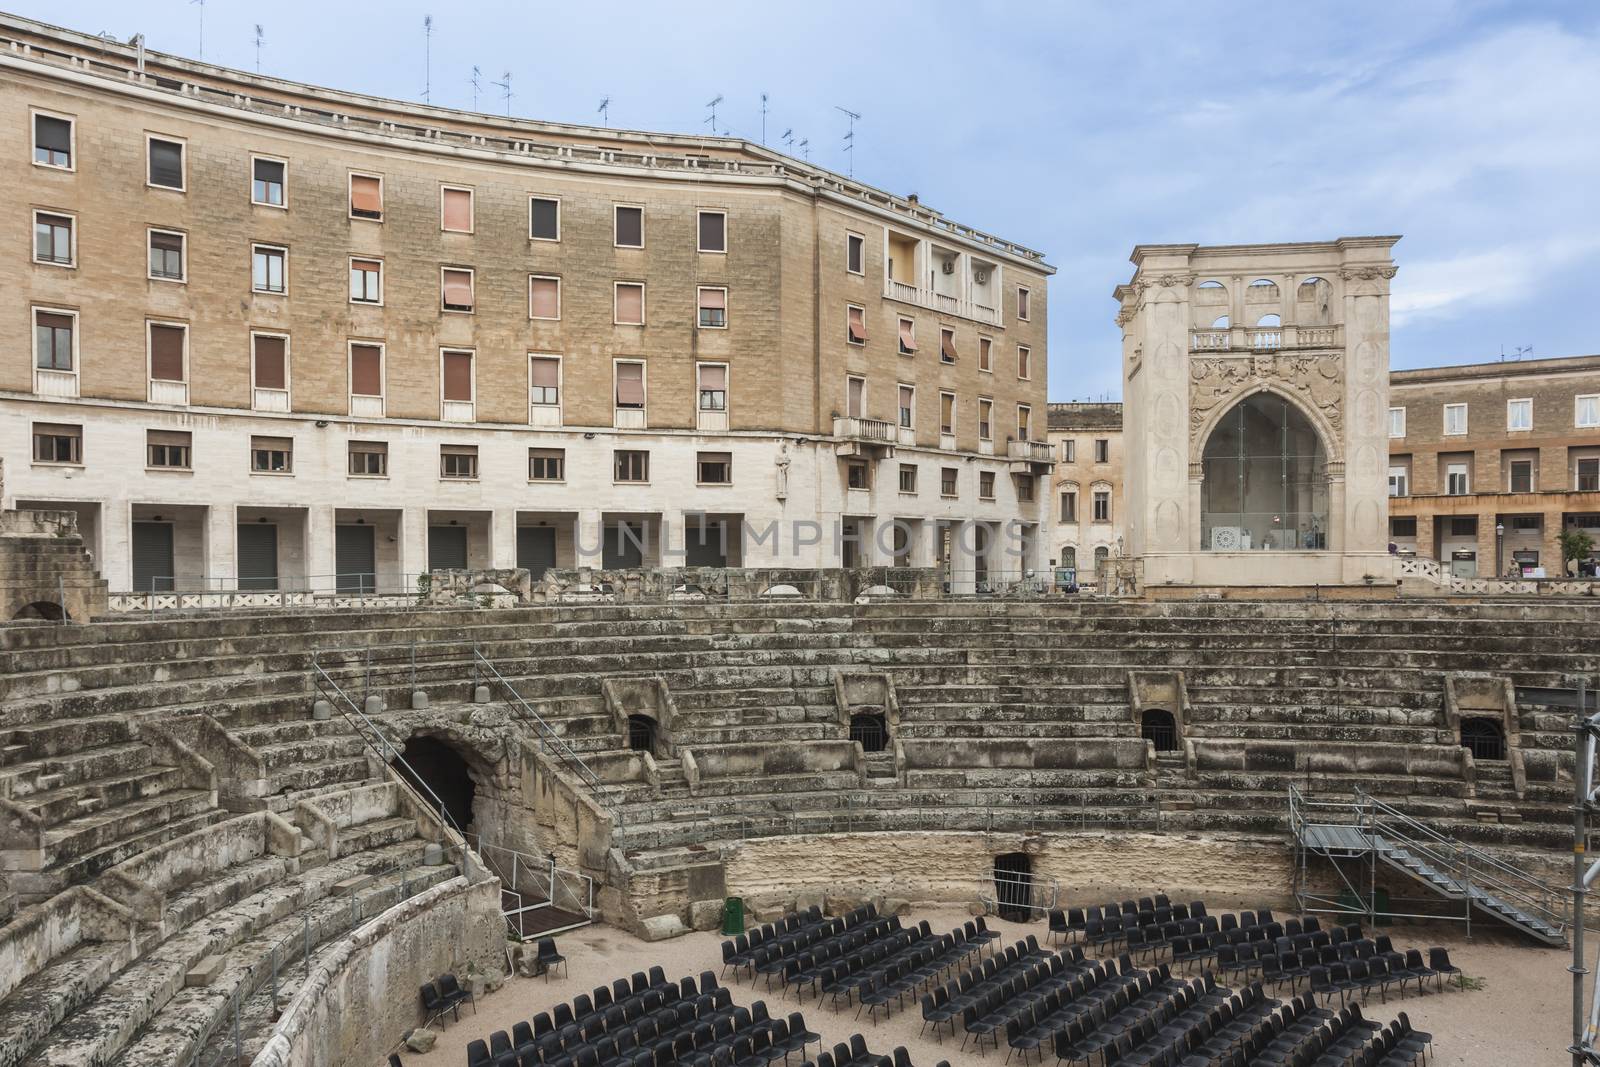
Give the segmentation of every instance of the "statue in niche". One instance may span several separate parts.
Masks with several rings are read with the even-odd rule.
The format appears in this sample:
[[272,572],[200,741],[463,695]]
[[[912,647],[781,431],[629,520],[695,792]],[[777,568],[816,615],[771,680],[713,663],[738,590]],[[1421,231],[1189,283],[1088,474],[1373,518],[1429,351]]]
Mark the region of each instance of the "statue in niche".
[[786,440],[780,443],[780,450],[774,460],[775,466],[775,497],[780,501],[786,500],[788,493],[788,477],[789,469],[792,459],[789,454],[789,445]]

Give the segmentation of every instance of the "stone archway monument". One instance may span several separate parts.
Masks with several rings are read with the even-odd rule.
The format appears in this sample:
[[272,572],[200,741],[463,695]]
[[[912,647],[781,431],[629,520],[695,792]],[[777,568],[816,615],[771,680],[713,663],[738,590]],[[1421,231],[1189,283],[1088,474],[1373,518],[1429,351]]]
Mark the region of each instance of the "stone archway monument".
[[1390,252],[1399,237],[1379,236],[1301,243],[1227,246],[1139,245],[1132,252],[1133,278],[1115,290],[1123,333],[1124,415],[1129,554],[1139,562],[1144,590],[1157,596],[1162,588],[1393,586],[1395,569],[1389,555],[1386,475],[1389,354],[1389,281],[1397,272]]

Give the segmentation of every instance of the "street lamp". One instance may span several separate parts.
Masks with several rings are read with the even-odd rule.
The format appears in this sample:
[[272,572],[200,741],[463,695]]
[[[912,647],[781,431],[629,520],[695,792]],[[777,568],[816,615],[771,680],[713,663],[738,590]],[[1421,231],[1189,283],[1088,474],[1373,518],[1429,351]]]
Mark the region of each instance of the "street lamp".
[[1497,577],[1503,575],[1504,571],[1503,562],[1503,539],[1505,528],[1502,522],[1497,522],[1495,529],[1496,537],[1496,567],[1495,574]]

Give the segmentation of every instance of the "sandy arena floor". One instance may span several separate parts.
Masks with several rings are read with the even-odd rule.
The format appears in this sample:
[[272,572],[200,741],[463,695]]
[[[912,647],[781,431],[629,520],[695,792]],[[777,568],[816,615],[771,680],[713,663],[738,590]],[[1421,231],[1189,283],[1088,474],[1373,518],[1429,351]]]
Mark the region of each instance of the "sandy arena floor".
[[[1434,1051],[1428,1062],[1445,1067],[1540,1067],[1570,1063],[1565,1051],[1570,1038],[1570,952],[1532,947],[1513,935],[1475,928],[1475,940],[1467,944],[1460,924],[1429,926],[1396,926],[1388,930],[1397,948],[1443,945],[1478,988],[1397,996],[1392,991],[1385,1006],[1375,992],[1362,1009],[1369,1018],[1386,1023],[1403,1009],[1417,1028],[1434,1034]],[[559,947],[570,961],[570,974],[548,980],[511,978],[501,990],[480,1000],[476,1016],[466,1007],[460,1023],[448,1023],[433,1051],[426,1055],[403,1053],[405,1067],[464,1067],[467,1042],[488,1035],[616,978],[659,963],[673,979],[711,969],[721,972],[719,933],[697,933],[651,945],[604,924],[558,936]],[[922,1024],[919,1007],[910,1007],[873,1026],[864,1014],[857,1022],[854,1007],[834,1011],[808,997],[799,1009],[829,1047],[861,1031],[871,1051],[888,1054],[897,1045],[906,1045],[916,1067],[932,1067],[944,1058],[954,1066],[1004,1063],[1006,1052],[960,1053],[960,1036],[939,1043],[918,1037]],[[796,1010],[795,1000],[764,992],[764,979],[735,981],[724,979],[736,1003],[747,1005],[764,998],[774,1018]],[[927,919],[935,933],[943,933],[969,919],[964,909],[951,907],[913,911],[911,922]],[[990,927],[1002,932],[1004,946],[1032,932],[1044,944],[1044,923],[1016,924],[989,920]]]

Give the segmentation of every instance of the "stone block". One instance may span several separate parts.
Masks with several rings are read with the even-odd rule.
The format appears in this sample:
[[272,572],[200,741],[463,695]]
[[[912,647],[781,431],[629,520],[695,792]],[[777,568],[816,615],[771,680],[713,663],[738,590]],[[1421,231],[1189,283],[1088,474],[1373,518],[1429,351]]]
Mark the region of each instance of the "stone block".
[[910,915],[912,909],[910,900],[902,898],[884,898],[880,914],[891,916],[898,916],[905,917]]
[[671,939],[685,934],[690,931],[676,914],[666,914],[646,918],[643,922],[643,939],[648,942],[654,942]]
[[720,929],[723,910],[723,900],[703,900],[693,902],[690,907],[691,928],[697,931],[708,931]]
[[409,1051],[421,1054],[429,1053],[436,1043],[438,1034],[424,1027],[419,1027],[408,1032],[404,1039],[405,1046]]
[[212,955],[203,958],[185,973],[184,980],[185,987],[202,987],[209,986],[221,972],[225,964],[225,958],[220,955]]
[[370,875],[358,875],[335,883],[332,890],[333,896],[347,896],[357,893],[373,884],[375,879]]
[[425,691],[418,690],[411,693],[411,706],[412,710],[424,710],[428,709],[430,705],[429,696]]
[[435,866],[444,863],[444,852],[442,846],[435,842],[430,842],[424,847],[423,861],[424,865]]
[[473,702],[477,704],[486,704],[490,702],[490,690],[488,686],[484,685],[480,685],[475,688],[473,694]]
[[325,700],[318,700],[313,704],[312,715],[313,719],[317,721],[325,721],[330,719],[332,711],[330,703]]

